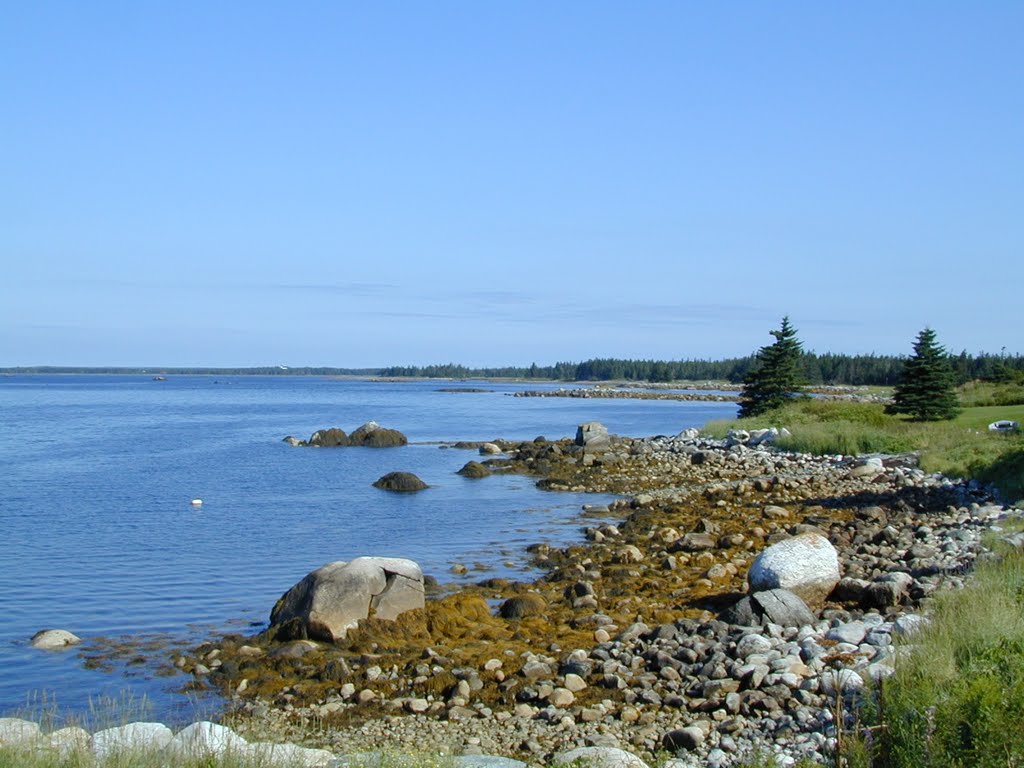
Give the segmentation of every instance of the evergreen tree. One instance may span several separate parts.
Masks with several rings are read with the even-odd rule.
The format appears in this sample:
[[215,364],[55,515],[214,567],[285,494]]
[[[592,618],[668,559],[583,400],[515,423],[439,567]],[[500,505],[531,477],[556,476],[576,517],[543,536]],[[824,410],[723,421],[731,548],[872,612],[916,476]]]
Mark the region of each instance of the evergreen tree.
[[949,358],[944,348],[936,343],[934,331],[926,327],[919,334],[913,347],[914,355],[905,361],[900,380],[895,389],[893,401],[886,409],[888,413],[909,415],[914,421],[932,421],[953,419],[960,411],[957,396],[954,387],[954,372]]
[[776,340],[773,344],[761,348],[756,355],[753,367],[744,378],[741,396],[739,418],[755,416],[784,405],[802,394],[800,388],[803,383],[802,348],[796,337],[796,330],[790,325],[788,317],[783,317],[780,330],[769,331]]

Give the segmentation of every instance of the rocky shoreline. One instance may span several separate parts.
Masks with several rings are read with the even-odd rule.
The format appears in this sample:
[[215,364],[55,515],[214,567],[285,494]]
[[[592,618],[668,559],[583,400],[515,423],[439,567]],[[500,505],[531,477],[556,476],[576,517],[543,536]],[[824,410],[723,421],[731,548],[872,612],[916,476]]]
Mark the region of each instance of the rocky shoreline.
[[[594,399],[629,399],[718,402],[738,402],[740,395],[722,394],[722,392],[742,392],[743,386],[724,383],[704,383],[668,384],[627,382],[615,384],[597,384],[586,386],[563,387],[556,390],[530,390],[507,393],[513,397],[552,397]],[[890,401],[889,397],[872,393],[856,387],[827,386],[803,387],[804,392],[825,400],[885,403]]]
[[[502,453],[482,461],[490,471],[534,474],[543,488],[611,492],[628,496],[598,513],[621,516],[621,523],[587,527],[585,543],[559,549],[538,542],[529,552],[545,576],[529,584],[492,578],[428,600],[426,606],[390,621],[368,620],[338,644],[278,639],[271,630],[256,637],[226,636],[175,660],[199,687],[215,685],[231,698],[239,732],[314,743],[338,755],[376,750],[509,756],[535,763],[581,747],[621,748],[651,763],[667,750],[683,765],[729,766],[766,750],[788,763],[802,757],[820,759],[835,745],[837,716],[869,679],[888,675],[895,660],[894,640],[912,634],[925,601],[939,589],[959,588],[981,550],[981,533],[1010,513],[977,485],[922,473],[913,457],[817,457],[779,452],[771,447],[771,432],[733,434],[726,440],[706,440],[693,429],[673,437],[619,438],[593,431],[594,439],[495,443]],[[779,623],[763,601],[749,614],[734,613],[747,591],[746,574],[756,555],[772,544],[811,532],[827,539],[837,551],[844,577],[808,620]],[[505,611],[511,601],[526,607]]]

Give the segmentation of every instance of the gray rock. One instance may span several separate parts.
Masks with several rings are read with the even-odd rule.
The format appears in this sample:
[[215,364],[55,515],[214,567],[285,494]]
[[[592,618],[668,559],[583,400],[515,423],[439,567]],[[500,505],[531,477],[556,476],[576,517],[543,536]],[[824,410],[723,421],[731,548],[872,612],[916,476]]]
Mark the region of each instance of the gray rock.
[[424,608],[424,583],[421,569],[414,561],[398,558],[360,557],[349,562],[339,561],[325,565],[309,574],[285,593],[274,607],[270,617],[271,628],[277,628],[278,639],[310,638],[333,642],[344,638],[348,631],[370,616],[392,621],[404,612]]
[[814,615],[800,598],[791,592],[783,589],[775,589],[756,593],[741,600],[722,613],[722,620],[730,624],[745,626],[756,626],[771,623],[786,627],[799,627],[815,623]]
[[610,447],[611,442],[611,438],[606,427],[602,424],[598,422],[589,422],[578,426],[575,440],[575,444],[591,451],[596,450],[604,450]]
[[865,638],[867,631],[865,624],[861,621],[852,621],[835,627],[829,630],[825,635],[826,639],[840,643],[849,643],[855,645],[859,645]]
[[748,573],[748,582],[752,593],[780,588],[791,591],[811,606],[820,606],[832,591],[840,579],[838,554],[834,546],[823,536],[813,533],[806,533],[776,543],[761,552],[753,562]]
[[698,552],[717,548],[718,543],[717,537],[711,533],[695,532],[685,534],[670,546],[670,551]]
[[864,688],[864,681],[857,672],[847,669],[827,669],[820,675],[820,685],[822,693],[828,696],[835,696],[839,694],[848,694],[858,692]]

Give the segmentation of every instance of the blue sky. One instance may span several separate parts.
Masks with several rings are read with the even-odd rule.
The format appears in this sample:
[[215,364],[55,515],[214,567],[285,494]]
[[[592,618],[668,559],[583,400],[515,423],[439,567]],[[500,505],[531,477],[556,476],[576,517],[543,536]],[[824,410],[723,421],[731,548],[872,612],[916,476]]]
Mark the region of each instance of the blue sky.
[[674,359],[742,356],[771,341],[768,332],[787,313],[809,350],[905,354],[926,324],[950,350],[1024,352],[1020,297],[1024,272],[1024,2],[883,2],[436,2],[178,3],[8,3],[0,28],[0,365],[375,365],[456,361],[474,365],[547,363],[601,356]]

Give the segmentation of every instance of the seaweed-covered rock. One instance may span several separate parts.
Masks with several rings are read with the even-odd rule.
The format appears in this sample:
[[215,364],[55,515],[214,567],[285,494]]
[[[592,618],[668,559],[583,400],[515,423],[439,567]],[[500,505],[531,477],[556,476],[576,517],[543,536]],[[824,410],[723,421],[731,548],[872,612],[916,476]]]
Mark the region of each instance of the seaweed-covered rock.
[[350,440],[344,430],[334,427],[315,431],[305,443],[306,446],[313,447],[344,447],[350,445]]
[[407,437],[397,430],[382,427],[374,421],[370,421],[359,427],[350,434],[346,434],[344,430],[334,427],[322,429],[314,432],[308,440],[299,440],[291,436],[286,437],[282,440],[292,446],[313,447],[345,447],[349,446],[372,447],[378,448],[402,446],[408,443]]
[[382,427],[374,421],[370,421],[359,427],[349,435],[349,445],[378,448],[404,446],[408,443],[407,437],[399,431]]
[[403,472],[391,472],[383,476],[373,483],[373,486],[380,489],[397,492],[415,492],[425,489],[429,487],[426,483],[413,473]]
[[531,593],[506,599],[500,606],[498,612],[501,617],[507,619],[520,619],[532,616],[538,616],[543,614],[547,607],[546,602],[540,595]]
[[327,564],[309,574],[287,591],[278,601],[270,615],[270,624],[278,639],[310,638],[335,643],[345,637],[347,632],[369,617],[393,621],[404,612],[424,608],[424,585],[422,571],[415,561],[398,558],[362,557],[349,561],[339,561]]
[[489,469],[479,462],[470,460],[456,473],[462,476],[476,479],[488,477],[491,473]]

